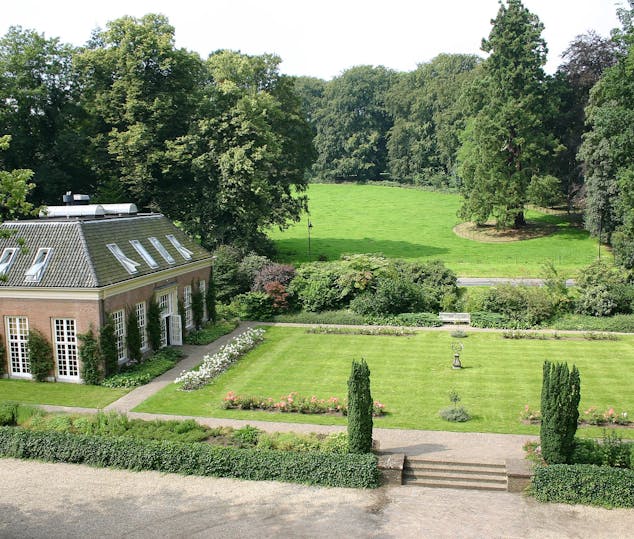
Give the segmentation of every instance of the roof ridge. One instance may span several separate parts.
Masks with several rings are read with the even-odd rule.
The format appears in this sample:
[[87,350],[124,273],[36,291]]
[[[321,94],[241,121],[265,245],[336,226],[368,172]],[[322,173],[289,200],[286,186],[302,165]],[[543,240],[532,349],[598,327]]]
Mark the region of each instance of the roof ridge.
[[100,284],[97,277],[92,258],[87,242],[84,235],[83,227],[83,223],[81,221],[76,223],[78,225],[79,233],[79,237],[87,259],[90,270],[93,283],[93,286],[98,287]]

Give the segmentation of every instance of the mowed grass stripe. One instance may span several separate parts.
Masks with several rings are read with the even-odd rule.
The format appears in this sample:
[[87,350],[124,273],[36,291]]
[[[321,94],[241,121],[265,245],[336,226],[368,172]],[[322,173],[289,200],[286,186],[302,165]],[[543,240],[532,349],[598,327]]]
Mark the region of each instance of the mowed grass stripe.
[[[560,218],[531,211],[527,213],[529,218],[556,225],[556,232],[551,236],[516,242],[484,243],[458,237],[453,232],[453,227],[461,221],[456,217],[461,201],[459,195],[393,187],[354,185],[311,184],[308,191],[311,224],[311,260],[316,260],[321,254],[329,260],[335,260],[345,253],[382,253],[388,257],[415,260],[440,259],[461,276],[539,277],[544,262],[552,260],[560,271],[572,277],[578,269],[592,262],[596,258],[597,244],[585,231],[574,227]],[[271,230],[269,235],[275,242],[282,260],[297,263],[308,262],[308,217],[304,216],[301,222],[284,231]]]
[[[581,371],[582,385],[581,411],[592,405],[602,410],[612,407],[634,413],[634,394],[631,390],[634,367],[633,352],[634,337],[624,336],[619,341],[521,340],[504,340],[500,333],[474,332],[461,341],[465,346],[461,356],[465,369],[451,369],[453,355],[450,332],[422,332],[410,337],[363,336],[307,334],[303,328],[268,328],[265,344],[253,351],[204,389],[188,393],[178,391],[176,385],[168,387],[139,406],[135,411],[234,418],[239,419],[345,425],[345,418],[335,416],[288,414],[248,411],[222,410],[221,403],[227,392],[278,399],[294,391],[307,396],[345,398],[352,359],[364,358],[370,367],[373,397],[384,403],[390,414],[375,421],[377,427],[536,434],[539,428],[520,423],[519,416],[525,405],[539,409],[542,369],[544,360],[574,362]],[[462,398],[462,404],[475,416],[467,423],[450,423],[438,418],[438,410],[450,405],[448,393],[455,389]],[[601,436],[601,429],[583,429],[584,435]],[[634,429],[624,429],[624,437],[634,438]]]

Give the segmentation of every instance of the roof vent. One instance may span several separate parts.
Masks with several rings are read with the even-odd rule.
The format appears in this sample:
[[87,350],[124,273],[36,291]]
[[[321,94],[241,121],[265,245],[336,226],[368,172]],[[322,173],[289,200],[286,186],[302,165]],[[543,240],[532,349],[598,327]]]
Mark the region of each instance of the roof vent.
[[90,196],[83,194],[73,194],[69,190],[63,197],[63,203],[68,206],[77,205],[88,205],[90,201]]
[[66,206],[52,206],[44,207],[40,210],[39,215],[40,218],[57,218],[64,217],[68,218],[73,217],[100,217],[105,215],[106,213],[103,207],[97,204],[92,205]]
[[132,215],[137,214],[138,210],[135,204],[129,203],[120,203],[116,204],[103,204],[101,205],[105,211],[106,215]]

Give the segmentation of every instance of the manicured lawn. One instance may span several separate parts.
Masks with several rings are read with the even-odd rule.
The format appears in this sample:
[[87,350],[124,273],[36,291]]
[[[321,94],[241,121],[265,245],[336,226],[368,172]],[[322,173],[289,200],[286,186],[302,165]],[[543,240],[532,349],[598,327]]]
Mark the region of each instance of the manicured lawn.
[[[456,215],[461,202],[458,195],[382,186],[312,184],[308,192],[311,225],[311,259],[316,260],[321,254],[329,260],[338,259],[343,253],[382,253],[389,257],[422,260],[441,259],[460,276],[515,276],[538,277],[543,263],[551,259],[562,273],[571,276],[581,267],[590,264],[597,256],[597,243],[584,231],[574,227],[557,217],[529,212],[529,218],[556,224],[557,232],[550,236],[523,241],[500,243],[483,243],[459,237],[453,233],[452,228],[461,221]],[[307,216],[302,221],[285,231],[273,230],[269,234],[277,246],[282,260],[298,263],[308,261],[308,239]]]
[[102,408],[126,394],[131,389],[110,389],[97,386],[90,386],[81,384],[59,383],[38,383],[30,381],[0,379],[0,401],[8,400],[28,404],[41,404],[93,408]]
[[[624,337],[617,341],[552,340],[544,341],[503,339],[499,333],[472,332],[464,339],[463,370],[451,369],[452,352],[450,332],[438,331],[421,332],[412,337],[363,336],[308,334],[301,328],[268,328],[265,342],[207,387],[193,392],[180,392],[174,383],[139,406],[134,411],[243,419],[326,424],[345,424],[345,418],[334,416],[289,414],[221,409],[221,402],[228,391],[277,399],[294,391],[307,396],[346,398],[351,359],[365,358],[371,368],[372,396],[385,404],[389,414],[374,421],[377,427],[464,431],[538,434],[538,427],[521,424],[519,416],[525,405],[539,409],[543,360],[575,362],[580,371],[582,380],[582,411],[593,405],[605,411],[610,407],[634,414],[634,393],[631,389],[634,376],[634,337]],[[464,405],[475,417],[467,423],[450,423],[438,418],[438,410],[449,405],[448,392],[453,389],[458,392]],[[584,435],[601,436],[600,428],[583,428]],[[621,429],[623,437],[634,438],[634,429]]]

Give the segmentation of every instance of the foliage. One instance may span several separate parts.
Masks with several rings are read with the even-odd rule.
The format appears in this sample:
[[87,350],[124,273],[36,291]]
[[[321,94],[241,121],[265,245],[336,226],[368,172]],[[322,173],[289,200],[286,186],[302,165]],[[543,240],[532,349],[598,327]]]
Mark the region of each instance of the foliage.
[[182,372],[175,382],[182,384],[181,389],[187,391],[199,389],[210,382],[214,378],[223,372],[227,369],[249,351],[259,344],[264,338],[264,330],[250,328],[236,337],[229,344],[222,346],[214,355],[205,355],[201,364],[197,370],[187,371]]
[[232,438],[238,442],[238,447],[252,447],[257,445],[259,438],[263,431],[248,424],[238,429],[234,430],[232,434]]
[[232,304],[239,316],[243,320],[269,320],[272,316],[274,311],[273,304],[273,298],[264,292],[248,292],[250,293],[241,294],[234,297]]
[[259,255],[254,252],[250,252],[243,257],[239,263],[238,268],[238,273],[241,275],[244,282],[250,289],[254,289],[254,283],[257,275],[263,268],[272,263],[270,259],[265,256]]
[[495,328],[502,329],[514,326],[507,316],[502,314],[482,311],[470,312],[470,324],[472,327],[485,328]]
[[2,336],[0,336],[0,377],[5,373],[6,363],[6,350],[3,341]]
[[461,398],[457,392],[452,389],[449,393],[449,399],[452,403],[452,406],[441,409],[439,412],[440,417],[446,421],[455,422],[465,422],[470,420],[471,416],[467,410],[462,406],[458,406],[458,402],[460,402]]
[[343,454],[348,453],[348,441],[346,433],[334,433],[327,436],[312,434],[299,434],[282,432],[270,433],[260,433],[257,443],[257,449],[291,451],[322,451]]
[[130,309],[127,314],[126,335],[126,342],[129,359],[134,362],[141,362],[143,357],[141,350],[141,334],[135,309]]
[[619,507],[634,508],[634,470],[623,470],[602,466],[578,464],[574,465],[556,464],[547,466],[540,466],[536,468],[531,485],[531,493],[538,501],[562,503],[595,505],[614,508]]
[[632,305],[634,301],[634,286],[630,281],[629,272],[601,261],[597,261],[579,272],[577,279],[578,296],[575,303],[576,313],[603,317],[621,313],[628,313],[632,311]]
[[34,379],[40,382],[46,381],[53,371],[54,363],[53,349],[51,345],[43,334],[37,330],[29,330],[28,339],[29,360],[31,373]]
[[200,289],[200,280],[196,285],[195,287],[192,281],[192,294],[191,305],[194,324],[194,331],[198,330],[202,327],[204,319],[204,301],[203,294]]
[[542,417],[540,435],[543,459],[549,464],[570,463],[574,447],[574,437],[576,432],[579,415],[578,409],[580,398],[580,381],[579,372],[575,365],[570,372],[566,363],[551,363],[545,360],[543,368],[543,374],[541,400],[541,411]]
[[533,176],[527,188],[526,193],[527,202],[534,204],[541,207],[554,207],[560,205],[563,201],[563,196],[561,183],[560,179],[551,175],[546,175],[542,176]]
[[85,384],[92,385],[99,385],[102,379],[103,360],[97,339],[95,337],[92,326],[86,333],[77,335],[80,343],[79,348],[79,358],[81,362],[81,378]]
[[209,344],[222,336],[232,332],[237,327],[238,323],[237,321],[222,321],[215,324],[210,322],[204,327],[198,330],[190,332],[185,339],[186,344],[201,345],[205,345]]
[[183,358],[183,353],[179,349],[171,348],[165,348],[156,352],[142,363],[138,363],[125,366],[119,372],[104,379],[101,383],[102,387],[115,388],[132,388],[147,384],[155,378],[166,372],[175,366],[178,361]]
[[341,270],[337,265],[330,263],[315,263],[302,266],[298,269],[295,277],[291,282],[288,288],[289,293],[295,297],[304,310],[318,312],[328,310],[335,310],[341,307],[344,303],[343,291],[338,285],[338,280],[341,274]]
[[348,435],[349,451],[352,453],[366,453],[370,452],[372,448],[373,410],[373,402],[370,387],[370,371],[364,359],[358,362],[353,359],[351,372],[348,382]]
[[0,426],[15,426],[17,423],[18,407],[19,405],[17,403],[9,401],[0,402]]
[[379,474],[374,456],[315,452],[266,451],[174,442],[71,434],[62,432],[35,432],[13,427],[1,427],[0,432],[0,455],[5,457],[37,459],[58,462],[80,463],[95,466],[137,470],[155,470],[160,472],[257,480],[274,480],[344,487],[371,488],[379,485]]
[[216,306],[217,292],[216,288],[215,275],[213,265],[210,271],[207,290],[206,297],[204,298],[208,316],[208,318],[214,325],[217,321],[217,311]]
[[161,324],[160,320],[161,316],[161,311],[157,301],[153,296],[148,302],[147,321],[146,327],[148,340],[151,348],[153,351],[157,351],[161,349]]
[[340,310],[330,311],[310,312],[303,311],[296,313],[276,315],[273,319],[276,322],[282,322],[314,324],[330,324],[353,325],[358,325],[366,323],[364,317],[358,315],[348,310]]
[[219,302],[228,302],[232,300],[234,296],[248,291],[250,287],[249,277],[241,271],[241,262],[244,257],[243,251],[235,246],[221,245],[214,250],[215,257],[213,271],[213,278],[215,297]]
[[388,336],[410,336],[415,334],[415,331],[406,329],[402,327],[396,327],[392,328],[386,327],[349,327],[327,326],[315,326],[307,329],[305,333],[318,334],[354,335],[364,335],[375,336],[379,335]]
[[598,317],[590,315],[579,315],[569,314],[558,318],[551,322],[551,327],[555,329],[566,330],[580,330],[613,332],[634,333],[634,315],[616,315],[608,317]]
[[112,316],[108,314],[104,323],[100,329],[99,340],[99,346],[104,363],[105,376],[109,376],[115,374],[119,370],[118,359],[117,344]]
[[252,290],[261,292],[265,290],[267,284],[278,283],[286,287],[291,282],[295,275],[296,271],[294,266],[287,264],[270,263],[264,266],[256,273],[252,282]]
[[508,0],[507,4],[501,3],[488,38],[482,41],[482,49],[489,55],[482,65],[482,78],[477,89],[482,106],[465,130],[459,158],[464,200],[460,213],[462,217],[483,225],[491,215],[501,227],[519,227],[525,225],[524,206],[527,201],[527,189],[532,177],[542,172],[545,158],[556,147],[556,141],[544,128],[544,116],[549,112],[545,92],[545,74],[542,68],[546,61],[546,45],[541,35],[543,27],[537,16],[528,11],[519,0]]
[[595,406],[592,406],[583,412],[583,422],[594,425],[605,425],[609,424],[614,425],[627,425],[631,423],[631,421],[628,416],[628,413],[624,411],[618,414],[613,407],[611,407],[602,412]]
[[524,286],[501,285],[499,286],[491,287],[483,299],[482,307],[486,311],[498,313],[511,320],[517,321],[520,325],[535,326],[548,321],[555,315],[556,306],[547,288]]
[[405,278],[395,277],[393,278],[379,278],[374,291],[366,291],[351,301],[350,306],[352,311],[362,315],[385,315],[426,311],[424,292],[421,286]]

